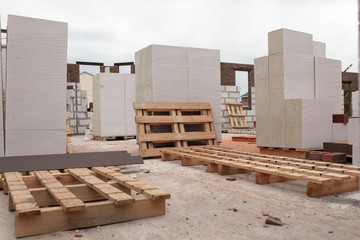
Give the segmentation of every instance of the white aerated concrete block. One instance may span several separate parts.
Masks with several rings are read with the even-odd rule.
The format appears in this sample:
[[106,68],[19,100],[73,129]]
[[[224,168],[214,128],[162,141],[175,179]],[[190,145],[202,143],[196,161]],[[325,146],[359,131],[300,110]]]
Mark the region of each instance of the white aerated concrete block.
[[255,83],[256,85],[256,81],[260,79],[267,79],[269,74],[269,70],[268,65],[269,57],[267,56],[263,57],[262,57],[254,59],[254,73]]
[[14,156],[57,153],[65,153],[66,143],[66,77],[67,71],[66,67],[67,59],[67,23],[9,15],[8,17],[7,40],[7,74],[6,119],[6,147],[5,152],[6,156]]
[[268,54],[270,55],[283,52],[296,53],[308,55],[313,55],[313,42],[312,35],[307,33],[286,29],[280,29],[268,33]]
[[[0,87],[1,85],[0,92],[0,157],[4,157],[4,137],[3,120],[3,98],[2,93],[3,79],[3,74],[2,51],[2,47],[0,47]],[[1,27],[1,20],[0,22],[0,29]]]
[[[221,114],[220,105],[221,101],[220,84],[220,52],[217,50],[168,46],[158,45],[151,45],[135,53],[135,63],[137,67],[136,74],[136,101],[152,102],[208,102],[211,104],[214,122],[215,126],[220,126],[221,120]],[[217,135],[218,140],[221,141],[221,135]],[[218,133],[222,129],[217,129]],[[235,85],[233,90],[236,91]]]
[[321,147],[324,141],[331,141],[332,137],[332,116],[331,112],[332,108],[330,102],[326,101],[307,99],[293,99],[291,100],[286,100],[286,145],[291,148],[302,148]]
[[312,55],[305,55],[296,53],[284,52],[285,53],[280,53],[269,56],[269,73],[270,89],[277,89],[281,88],[284,89],[284,95],[285,99],[292,99],[303,98],[314,99],[314,61]]
[[348,129],[349,125],[348,124],[338,123],[333,123],[332,126],[332,141],[348,141]]
[[318,99],[329,100],[333,102],[333,114],[339,114],[343,112],[341,110],[343,102],[342,92],[341,73],[341,61],[331,59],[316,57],[314,58],[315,66],[315,98]]
[[319,57],[326,58],[326,44],[321,42],[315,41],[313,41],[313,56],[315,57]]
[[360,104],[359,91],[354,91],[356,92],[352,92],[352,110],[353,116],[360,116]]
[[94,110],[93,109],[94,116],[93,120],[94,128],[94,135],[99,136],[115,136],[136,135],[136,127],[134,126],[135,118],[135,113],[133,109],[134,93],[130,93],[135,90],[135,76],[132,74],[106,73],[100,73],[95,75],[93,88]]

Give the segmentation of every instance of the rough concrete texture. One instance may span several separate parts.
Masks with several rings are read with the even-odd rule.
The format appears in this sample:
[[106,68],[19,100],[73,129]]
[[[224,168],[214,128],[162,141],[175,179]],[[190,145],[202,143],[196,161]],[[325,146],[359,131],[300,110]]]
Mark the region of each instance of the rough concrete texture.
[[[207,173],[205,166],[182,167],[179,160],[163,162],[158,159],[145,160],[145,165],[131,166],[124,170],[129,175],[149,184],[171,193],[171,199],[167,201],[166,215],[157,217],[84,229],[60,232],[25,238],[30,240],[65,239],[172,239],[359,239],[360,192],[354,192],[319,198],[311,198],[306,196],[306,183],[299,181],[295,181],[263,185],[256,185],[254,173],[236,174],[230,177],[236,177],[236,181],[226,181],[229,175],[221,176],[216,173]],[[85,140],[80,136],[76,136],[71,138],[74,152],[91,151],[118,150],[126,149],[133,154],[138,154],[136,140],[103,142],[90,140]],[[7,210],[8,204],[8,197],[0,193],[0,239],[14,239],[14,213]],[[264,224],[268,215],[279,218],[284,223],[283,227]],[[223,140],[230,139],[231,135],[223,133]],[[74,234],[82,234],[83,238],[77,238]],[[151,172],[145,174],[146,169]],[[252,149],[255,144],[250,144]]]

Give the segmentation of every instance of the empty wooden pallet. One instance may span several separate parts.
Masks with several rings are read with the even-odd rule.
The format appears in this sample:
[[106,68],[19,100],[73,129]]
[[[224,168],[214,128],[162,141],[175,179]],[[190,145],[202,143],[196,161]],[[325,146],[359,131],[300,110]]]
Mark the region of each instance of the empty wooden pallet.
[[134,102],[134,108],[136,111],[136,115],[135,120],[138,127],[137,141],[138,139],[140,150],[140,155],[143,157],[161,157],[160,149],[179,147],[185,147],[193,145],[217,145],[216,134],[213,122],[213,120],[210,103],[169,102]]
[[237,129],[245,129],[249,128],[245,119],[246,115],[243,110],[242,105],[242,103],[227,103],[227,108],[231,125],[232,125],[232,128]]
[[307,182],[307,195],[313,197],[317,197],[357,190],[359,189],[359,183],[360,167],[351,165],[337,164],[300,159],[274,156],[261,154],[241,152],[240,151],[223,149],[209,146],[211,147],[204,147],[162,150],[162,160],[169,160],[180,159],[183,166],[197,165],[207,163],[207,172],[217,172],[220,174],[232,174],[252,171],[256,173],[256,184],[267,184],[292,180],[301,180]]
[[9,209],[16,211],[15,222],[15,237],[21,237],[66,230],[102,225],[150,217],[157,216],[165,214],[165,199],[170,199],[170,194],[118,172],[112,168],[100,167],[95,167],[90,170],[86,168],[68,169],[63,173],[56,171],[37,171],[25,176],[18,172],[11,172],[5,173],[1,184],[5,193],[9,193]]

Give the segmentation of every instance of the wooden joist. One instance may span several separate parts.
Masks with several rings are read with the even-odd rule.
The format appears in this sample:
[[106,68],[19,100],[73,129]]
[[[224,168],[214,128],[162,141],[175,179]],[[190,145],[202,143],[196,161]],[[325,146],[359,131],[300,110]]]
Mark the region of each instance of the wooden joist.
[[138,127],[138,131],[137,138],[139,143],[140,155],[145,158],[150,157],[161,157],[160,149],[172,147],[186,147],[193,144],[202,145],[217,145],[216,134],[211,111],[211,107],[209,103],[170,102],[134,102],[134,107],[136,114],[135,120]]
[[[53,232],[101,225],[106,224],[133,220],[148,217],[165,215],[165,200],[170,198],[171,195],[159,189],[120,173],[118,168],[110,167],[98,167],[91,170],[85,168],[75,169],[66,169],[64,173],[57,171],[41,171],[31,172],[27,175],[23,175],[18,172],[14,172],[4,173],[4,190],[7,189],[9,196],[9,210],[16,210],[15,227],[15,233],[16,237],[21,237]],[[135,191],[142,195],[132,195],[131,191]]]
[[[325,166],[316,162],[299,159],[275,157],[276,156],[242,152],[234,150],[229,150],[211,146],[205,146],[203,147],[197,147],[174,149],[166,149],[162,150],[162,160],[170,160],[181,159],[181,165],[186,166],[206,163],[208,172],[217,172],[220,174],[230,174],[239,173],[236,169],[242,169],[248,171],[252,171],[256,172],[256,183],[263,184],[293,180],[300,180],[308,182],[308,196],[320,196],[356,190],[359,189],[359,183],[355,181],[359,179],[360,170],[353,166],[329,164]],[[224,172],[224,165],[228,169]],[[320,189],[318,193],[316,189]]]

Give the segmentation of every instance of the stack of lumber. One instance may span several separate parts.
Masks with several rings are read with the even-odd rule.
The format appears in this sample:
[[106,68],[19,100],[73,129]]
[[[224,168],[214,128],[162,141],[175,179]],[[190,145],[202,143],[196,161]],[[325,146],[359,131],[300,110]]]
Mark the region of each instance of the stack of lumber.
[[[18,172],[8,172],[4,174],[4,179],[0,179],[5,193],[9,193],[9,210],[15,210],[15,237],[21,237],[74,229],[90,227],[151,217],[165,214],[165,200],[171,198],[169,194],[157,188],[129,177],[109,167],[96,167],[91,170],[86,168],[66,169],[64,173],[57,171],[36,171],[24,176]],[[138,194],[130,194],[133,190]]]

